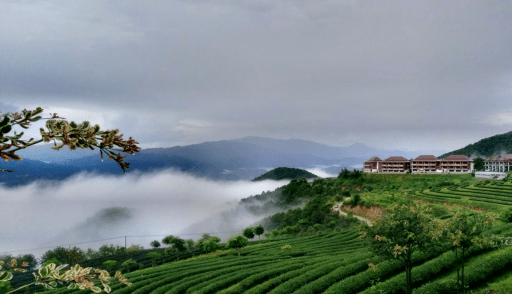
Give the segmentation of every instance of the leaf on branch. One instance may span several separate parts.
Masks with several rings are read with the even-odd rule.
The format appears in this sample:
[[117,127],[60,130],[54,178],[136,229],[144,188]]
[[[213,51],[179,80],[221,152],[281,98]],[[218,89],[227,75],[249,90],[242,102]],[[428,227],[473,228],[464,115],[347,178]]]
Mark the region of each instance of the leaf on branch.
[[2,272],[0,272],[0,282],[7,281],[11,280],[13,276],[14,275],[10,272],[6,271]]

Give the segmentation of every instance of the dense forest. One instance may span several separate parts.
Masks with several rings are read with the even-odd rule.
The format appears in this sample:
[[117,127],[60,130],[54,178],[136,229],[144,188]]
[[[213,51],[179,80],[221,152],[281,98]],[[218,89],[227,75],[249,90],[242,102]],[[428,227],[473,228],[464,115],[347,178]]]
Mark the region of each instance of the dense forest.
[[455,150],[440,156],[437,158],[442,159],[450,155],[465,155],[469,157],[473,156],[494,157],[503,153],[509,154],[512,153],[512,132],[507,132],[507,133],[496,135],[491,137],[485,138],[473,144],[469,144],[463,148]]

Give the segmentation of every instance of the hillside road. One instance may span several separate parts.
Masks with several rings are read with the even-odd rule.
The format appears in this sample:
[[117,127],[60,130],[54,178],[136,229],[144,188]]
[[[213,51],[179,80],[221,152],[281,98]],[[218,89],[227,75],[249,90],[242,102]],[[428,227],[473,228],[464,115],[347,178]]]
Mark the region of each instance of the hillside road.
[[[347,216],[347,212],[343,211],[340,209],[343,203],[339,203],[335,205],[332,208],[333,211],[336,211],[341,215]],[[369,227],[370,226],[373,226],[370,220],[367,219],[360,216],[354,215],[352,216],[362,221],[367,223]]]

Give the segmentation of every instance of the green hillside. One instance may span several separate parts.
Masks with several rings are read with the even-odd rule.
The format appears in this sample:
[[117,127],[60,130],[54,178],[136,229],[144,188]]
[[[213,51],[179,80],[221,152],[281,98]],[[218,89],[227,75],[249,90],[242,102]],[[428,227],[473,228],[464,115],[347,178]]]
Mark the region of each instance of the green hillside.
[[252,180],[253,181],[260,181],[269,179],[272,180],[286,180],[284,179],[292,180],[296,179],[297,180],[303,178],[309,179],[313,178],[317,178],[319,177],[305,170],[294,168],[278,167]]
[[486,138],[483,139],[473,144],[469,144],[463,148],[444,154],[437,158],[442,159],[450,155],[455,154],[465,155],[469,157],[474,155],[479,156],[489,157],[494,156],[503,152],[508,153],[506,154],[512,153],[512,132],[501,134]]
[[[265,220],[265,237],[261,242],[253,241],[241,250],[241,256],[233,249],[225,249],[182,260],[158,260],[159,266],[137,270],[137,266],[124,276],[133,284],[129,287],[112,280],[112,293],[310,293],[390,293],[403,293],[405,274],[403,264],[393,258],[387,259],[376,255],[368,249],[366,241],[361,239],[357,223],[352,217],[339,216],[330,212],[330,208],[341,203],[344,209],[354,208],[387,208],[403,201],[407,195],[430,203],[432,217],[440,219],[450,219],[452,215],[448,206],[457,206],[474,211],[488,210],[501,217],[492,228],[484,232],[483,236],[495,236],[512,237],[512,224],[506,218],[512,211],[512,182],[509,176],[503,181],[492,181],[473,178],[470,174],[452,175],[416,175],[410,174],[390,175],[349,172],[340,174],[338,178],[318,179],[310,183],[303,179],[294,181],[280,189],[280,193],[272,197],[288,203],[307,200],[305,206],[273,215]],[[483,288],[491,288],[507,294],[512,288],[512,246],[504,246],[498,250],[493,247],[483,248],[475,246],[466,251],[465,277],[469,289],[476,293],[484,293]],[[448,249],[444,251],[416,252],[412,255],[413,264],[412,277],[413,293],[452,293],[457,274],[455,253]],[[81,292],[63,287],[48,292],[61,294]],[[360,215],[373,220],[370,216],[360,213]]]

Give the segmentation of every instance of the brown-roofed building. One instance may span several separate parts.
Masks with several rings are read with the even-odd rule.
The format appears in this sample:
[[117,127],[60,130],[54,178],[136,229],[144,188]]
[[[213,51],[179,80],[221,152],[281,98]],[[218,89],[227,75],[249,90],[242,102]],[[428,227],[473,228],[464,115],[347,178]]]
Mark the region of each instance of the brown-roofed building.
[[379,163],[383,161],[379,158],[377,157],[373,157],[364,163],[363,172],[370,173],[377,173],[379,170]]
[[[465,155],[451,155],[442,160],[437,159],[434,155],[421,155],[410,161],[401,156],[393,156],[388,158],[383,161],[376,157],[372,157],[369,161],[365,162],[363,171],[369,173],[385,173],[389,174],[404,173],[410,169],[412,173],[419,174],[452,173],[471,173],[474,169],[474,165],[473,160],[469,160]],[[509,159],[510,160],[509,169],[512,170],[512,154]]]
[[431,155],[421,155],[411,161],[411,166],[410,164],[411,172],[414,173],[427,173],[436,172],[436,170],[440,169],[439,161],[435,156]]
[[486,159],[485,164],[485,171],[503,172],[512,170],[512,154],[508,154],[497,158],[492,158]]
[[392,156],[382,161],[380,165],[382,167],[379,170],[380,173],[405,173],[409,168],[409,160],[401,156]]
[[462,155],[450,155],[442,160],[441,161],[441,168],[444,173],[469,173],[473,171],[474,167],[474,165],[473,160],[469,160],[468,156]]

